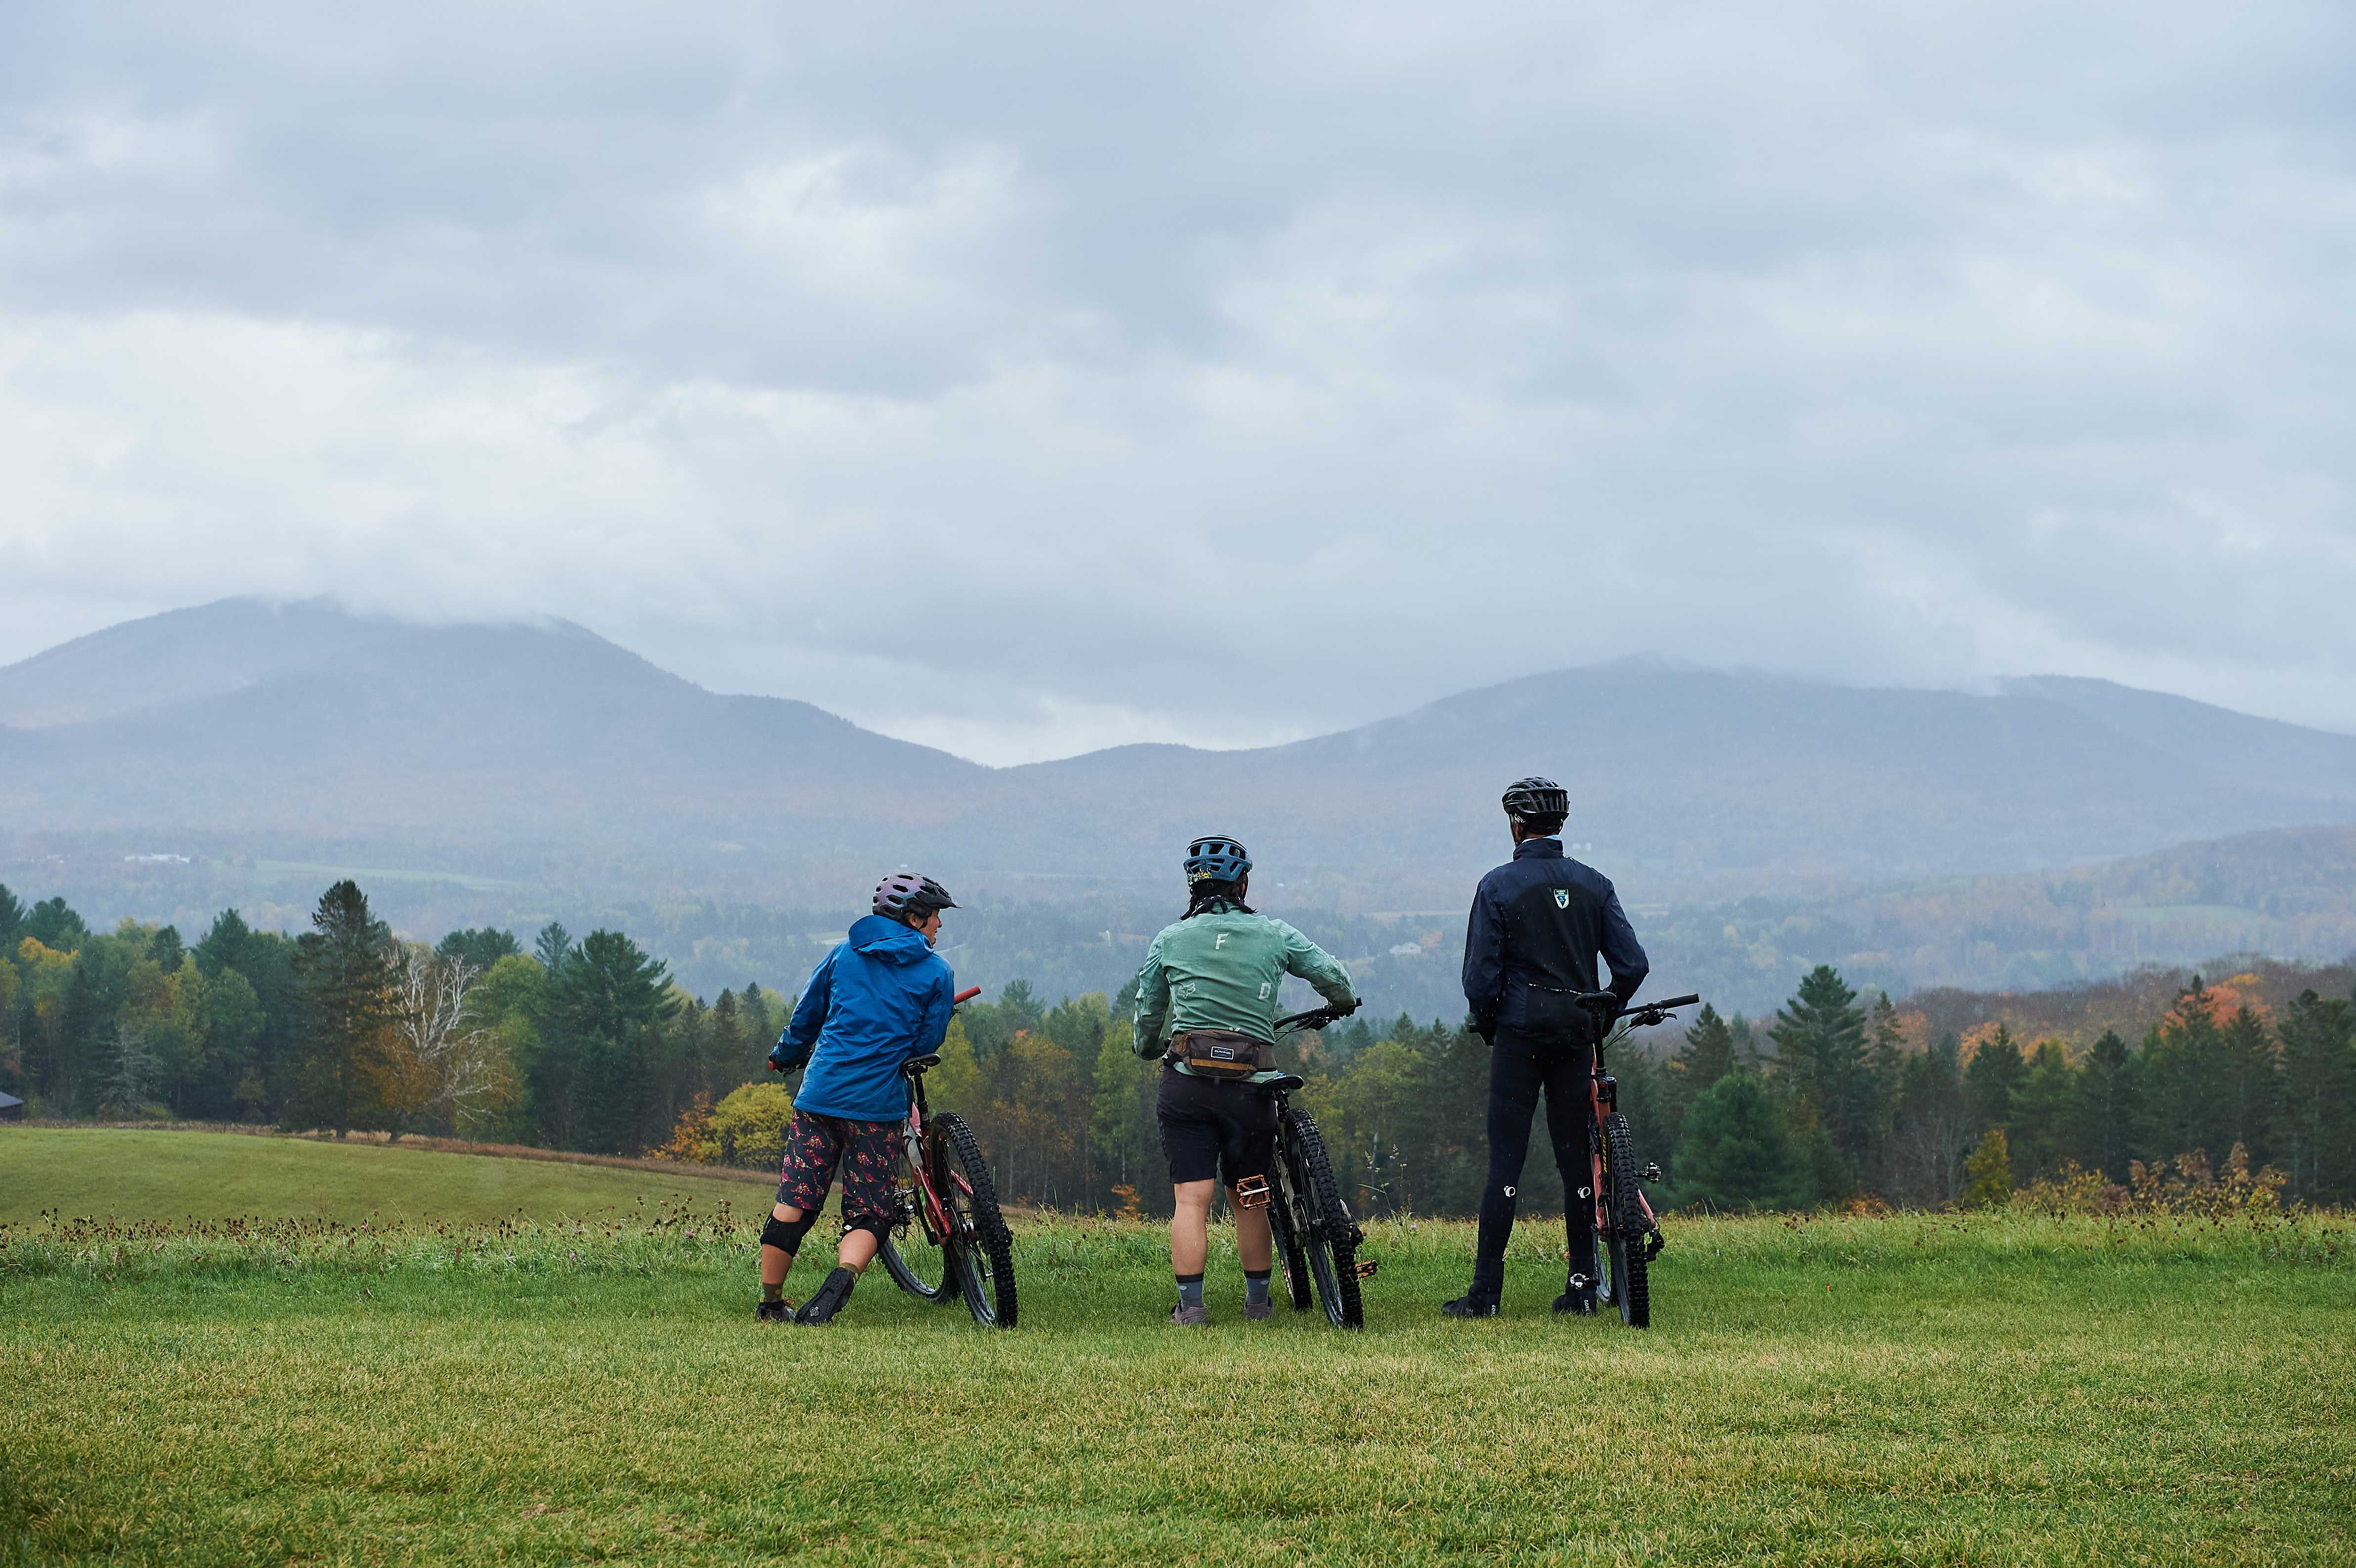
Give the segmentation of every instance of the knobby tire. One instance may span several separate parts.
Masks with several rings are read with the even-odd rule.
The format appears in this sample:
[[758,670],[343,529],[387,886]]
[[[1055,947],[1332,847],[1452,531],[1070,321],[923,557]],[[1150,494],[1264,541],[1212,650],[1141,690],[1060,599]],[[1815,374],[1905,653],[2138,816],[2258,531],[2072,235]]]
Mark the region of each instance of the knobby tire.
[[1017,1322],[1017,1299],[1011,1235],[1000,1211],[990,1170],[970,1128],[956,1114],[943,1114],[936,1121],[944,1151],[945,1196],[961,1235],[955,1274],[969,1308],[978,1325],[1011,1329]]
[[1277,1260],[1284,1274],[1285,1286],[1290,1303],[1296,1311],[1308,1311],[1315,1303],[1305,1243],[1301,1241],[1306,1213],[1305,1204],[1290,1174],[1289,1160],[1280,1157],[1273,1174],[1277,1190],[1269,1206],[1271,1234]]
[[1355,1256],[1359,1232],[1341,1195],[1315,1122],[1305,1111],[1289,1105],[1280,1115],[1280,1132],[1291,1178],[1313,1213],[1305,1247],[1310,1272],[1329,1321],[1337,1328],[1362,1328],[1363,1308]]
[[1649,1273],[1644,1246],[1646,1226],[1639,1193],[1632,1129],[1624,1115],[1615,1112],[1604,1119],[1604,1189],[1610,1228],[1608,1242],[1612,1293],[1624,1324],[1634,1328],[1649,1327]]

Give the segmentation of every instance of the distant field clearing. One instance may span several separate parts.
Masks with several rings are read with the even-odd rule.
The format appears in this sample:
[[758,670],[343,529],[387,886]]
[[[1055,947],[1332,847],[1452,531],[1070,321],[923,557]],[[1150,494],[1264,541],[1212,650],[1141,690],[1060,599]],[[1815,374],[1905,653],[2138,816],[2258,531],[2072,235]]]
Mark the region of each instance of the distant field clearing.
[[760,1187],[743,1179],[681,1169],[677,1175],[562,1162],[436,1152],[369,1143],[335,1143],[216,1133],[103,1129],[9,1128],[0,1131],[0,1222],[22,1225],[51,1209],[69,1216],[145,1218],[319,1217],[354,1222],[371,1214],[414,1221],[488,1220],[523,1215],[540,1221],[590,1217],[684,1193],[706,1207],[723,1196],[745,1213],[764,1207]]

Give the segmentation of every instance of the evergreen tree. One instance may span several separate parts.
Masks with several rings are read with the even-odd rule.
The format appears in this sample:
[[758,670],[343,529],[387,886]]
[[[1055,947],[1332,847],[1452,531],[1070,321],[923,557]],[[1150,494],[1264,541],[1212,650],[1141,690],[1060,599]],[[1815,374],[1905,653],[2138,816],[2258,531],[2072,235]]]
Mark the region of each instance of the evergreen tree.
[[559,974],[574,950],[568,932],[561,923],[552,921],[538,933],[533,954],[552,979]]
[[2014,1097],[2006,1136],[2016,1176],[2025,1180],[2051,1175],[2069,1155],[2072,1115],[2078,1099],[2079,1075],[2068,1066],[2060,1044],[2048,1039],[2036,1047],[2020,1086]]
[[68,906],[62,895],[37,903],[25,918],[17,933],[19,938],[29,937],[54,950],[64,952],[77,951],[91,934],[80,917]]
[[1678,1123],[1696,1099],[1737,1068],[1733,1034],[1725,1019],[1711,1005],[1705,1002],[1668,1065],[1666,1088]]
[[281,1121],[290,1127],[332,1127],[340,1137],[368,1115],[366,1072],[369,1053],[377,1049],[389,1022],[391,1007],[390,932],[372,915],[366,897],[354,881],[346,879],[325,891],[313,915],[314,930],[298,939],[296,967],[306,1029]]
[[2135,1075],[2127,1045],[2115,1030],[2106,1030],[2090,1049],[2081,1069],[2072,1120],[2072,1153],[2086,1169],[2102,1171],[2111,1181],[2125,1184],[2135,1151],[2138,1117]]
[[2141,1143],[2151,1157],[2169,1157],[2201,1149],[2220,1160],[2230,1147],[2230,1127],[2239,1110],[2233,1104],[2234,1077],[2223,1032],[2216,1023],[2211,996],[2197,974],[2179,995],[2167,1018],[2153,1028],[2137,1060],[2137,1092],[2143,1116]]
[[26,911],[15,894],[4,884],[0,884],[0,960],[16,952],[20,933],[26,922]]
[[2011,1119],[2014,1096],[2026,1079],[2028,1069],[2019,1044],[2005,1023],[1999,1022],[1993,1035],[1974,1051],[1965,1070],[1965,1096],[1972,1120],[1973,1136],[1976,1141],[1990,1128],[2007,1126]]
[[678,1009],[668,987],[668,969],[622,933],[599,929],[568,952],[551,986],[551,1017],[533,1087],[550,1140],[558,1147],[611,1153],[627,1152],[663,1136],[672,1118],[666,1113],[650,1120],[647,1096],[637,1091],[660,1046],[660,1029]]
[[2280,1084],[2277,1040],[2253,1008],[2244,1004],[2224,1028],[2220,1043],[2228,1083],[2223,1128],[2220,1136],[2227,1149],[2238,1143],[2247,1150],[2253,1168],[2265,1164],[2273,1154],[2272,1136],[2278,1116]]
[[2282,1089],[2276,1129],[2276,1145],[2289,1179],[2289,1195],[2309,1203],[2345,1203],[2356,1199],[2356,1010],[2343,998],[2322,999],[2310,988],[2293,1002],[2280,1026]]
[[1678,1203],[1727,1211],[1791,1208],[1804,1200],[1805,1178],[1794,1149],[1784,1117],[1755,1074],[1737,1072],[1723,1078],[1694,1102],[1683,1126],[1676,1188]]
[[1857,995],[1830,965],[1819,965],[1803,979],[1796,994],[1779,1013],[1769,1036],[1777,1043],[1779,1066],[1788,1087],[1813,1110],[1815,1120],[1853,1172],[1866,1168],[1875,1142],[1877,1098],[1866,1054],[1866,1013],[1856,1005]]
[[457,958],[486,973],[502,958],[522,953],[522,946],[513,932],[487,926],[477,929],[453,930],[434,948],[435,955],[443,959]]

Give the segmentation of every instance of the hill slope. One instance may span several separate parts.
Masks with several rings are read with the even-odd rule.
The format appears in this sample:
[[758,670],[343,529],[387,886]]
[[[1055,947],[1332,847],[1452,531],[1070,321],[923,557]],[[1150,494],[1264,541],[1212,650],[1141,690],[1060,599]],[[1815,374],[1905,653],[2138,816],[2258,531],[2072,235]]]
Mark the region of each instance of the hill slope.
[[1890,877],[2025,869],[2260,829],[2356,821],[2356,740],[2095,682],[2029,681],[1992,695],[1852,688],[1633,662],[1536,676],[1448,699],[1391,720],[1285,746],[1227,752],[1141,745],[1001,771],[869,732],[804,702],[712,694],[569,624],[422,627],[356,616],[326,605],[229,601],[112,627],[0,672],[0,819],[22,832],[106,834],[82,847],[102,856],[142,834],[213,835],[213,852],[376,865],[429,864],[566,887],[584,896],[832,901],[884,865],[915,861],[997,897],[1167,891],[1179,843],[1205,829],[1237,832],[1260,852],[1259,895],[1275,907],[1449,908],[1503,849],[1494,797],[1505,780],[1535,770],[1564,779],[1577,807],[1570,834],[1640,901],[1806,893]]

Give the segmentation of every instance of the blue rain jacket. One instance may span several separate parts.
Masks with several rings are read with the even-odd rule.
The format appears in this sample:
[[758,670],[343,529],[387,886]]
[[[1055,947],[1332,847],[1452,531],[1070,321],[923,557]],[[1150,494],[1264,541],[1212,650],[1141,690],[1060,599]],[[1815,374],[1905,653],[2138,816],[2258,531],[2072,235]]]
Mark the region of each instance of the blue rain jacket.
[[938,1050],[950,1019],[954,985],[951,968],[916,931],[896,921],[871,914],[851,924],[847,941],[832,949],[813,973],[770,1058],[783,1072],[809,1065],[794,1104],[802,1112],[853,1120],[895,1122],[905,1117],[909,1104],[908,1086],[897,1070],[909,1059]]

